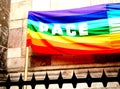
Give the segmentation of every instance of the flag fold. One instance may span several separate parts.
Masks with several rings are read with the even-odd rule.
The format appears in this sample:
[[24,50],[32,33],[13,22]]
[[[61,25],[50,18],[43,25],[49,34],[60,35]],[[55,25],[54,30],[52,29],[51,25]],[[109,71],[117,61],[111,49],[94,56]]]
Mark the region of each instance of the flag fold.
[[31,46],[32,50],[35,52],[42,54],[101,54],[116,53],[120,53],[120,3],[112,3],[110,4],[104,4],[86,7],[81,8],[69,9],[65,10],[47,11],[29,11],[28,16],[27,39],[27,46]]

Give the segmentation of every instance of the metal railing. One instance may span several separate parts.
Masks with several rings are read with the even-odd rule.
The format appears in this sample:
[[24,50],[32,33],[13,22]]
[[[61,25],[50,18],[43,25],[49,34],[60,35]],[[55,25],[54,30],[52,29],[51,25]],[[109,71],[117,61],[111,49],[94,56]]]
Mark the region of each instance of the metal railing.
[[25,85],[30,85],[32,89],[35,89],[35,86],[38,85],[44,84],[46,89],[48,89],[50,84],[58,84],[59,88],[62,88],[63,84],[67,83],[71,83],[73,86],[73,88],[76,88],[77,83],[85,83],[89,86],[87,87],[91,87],[91,84],[95,82],[101,82],[105,88],[106,86],[107,88],[107,83],[110,82],[118,82],[120,85],[120,68],[116,77],[107,77],[106,73],[103,71],[102,76],[99,78],[92,78],[89,71],[88,70],[86,78],[77,78],[75,73],[74,71],[71,79],[65,79],[62,77],[62,73],[60,71],[58,79],[52,79],[54,80],[49,79],[49,77],[47,73],[46,74],[44,80],[38,80],[36,79],[34,74],[32,75],[32,79],[28,81],[24,81],[22,77],[22,73],[20,76],[18,81],[15,81],[11,80],[10,76],[8,75],[7,79],[5,80],[7,81],[1,82],[0,83],[0,87],[6,87],[6,89],[11,89],[9,88],[13,86],[17,86],[20,88],[18,89],[23,89],[21,88]]

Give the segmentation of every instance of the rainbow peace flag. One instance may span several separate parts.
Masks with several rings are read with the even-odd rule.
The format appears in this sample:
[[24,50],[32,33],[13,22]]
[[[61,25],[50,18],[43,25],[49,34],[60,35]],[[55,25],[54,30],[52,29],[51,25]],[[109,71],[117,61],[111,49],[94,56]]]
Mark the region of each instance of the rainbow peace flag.
[[116,53],[120,53],[120,3],[113,3],[111,4],[104,4],[86,7],[80,8],[62,10],[50,11],[29,11],[28,17],[28,21],[27,40],[27,46],[29,46],[30,45],[33,51],[42,54],[101,54]]

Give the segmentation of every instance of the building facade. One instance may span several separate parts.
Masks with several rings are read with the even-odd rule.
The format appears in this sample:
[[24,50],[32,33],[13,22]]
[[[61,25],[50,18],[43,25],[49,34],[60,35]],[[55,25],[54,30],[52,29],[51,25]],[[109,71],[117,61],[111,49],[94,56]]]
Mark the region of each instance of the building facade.
[[[11,75],[13,80],[18,80],[20,74],[22,73],[24,75],[25,58],[26,54],[26,37],[27,23],[27,19],[28,11],[31,10],[56,10],[72,8],[82,7],[107,3],[113,3],[120,2],[120,0],[83,0],[85,1],[79,0],[29,0],[1,0],[0,3],[0,51],[4,51],[1,58],[2,63],[1,61],[0,67],[3,69],[7,70],[8,74]],[[95,77],[100,77],[102,73],[103,69],[104,69],[108,76],[116,76],[120,67],[120,55],[118,54],[104,55],[77,55],[40,55],[33,53],[31,49],[29,47],[29,59],[28,80],[31,79],[32,74],[35,73],[37,79],[44,79],[45,74],[47,71],[49,76],[52,80],[53,79],[58,76],[59,72],[61,71],[64,78],[70,78],[74,70],[78,77],[84,77],[87,75],[87,71],[89,70],[92,76]],[[112,83],[108,84],[109,89],[119,89],[120,87],[118,83],[114,83],[114,87]],[[94,84],[93,83],[92,88],[99,89],[104,89],[102,85],[99,82],[98,84]],[[83,89],[87,89],[88,88],[85,84],[81,85],[79,85],[83,87]],[[1,11],[4,11],[4,17],[3,15]],[[50,89],[59,89],[53,87]],[[2,62],[3,62],[4,66],[3,68]],[[8,8],[4,10],[5,9],[3,7]],[[29,89],[31,88],[28,85]],[[13,87],[13,89],[17,88]],[[68,89],[70,89],[69,86]],[[39,85],[38,88],[39,89]]]

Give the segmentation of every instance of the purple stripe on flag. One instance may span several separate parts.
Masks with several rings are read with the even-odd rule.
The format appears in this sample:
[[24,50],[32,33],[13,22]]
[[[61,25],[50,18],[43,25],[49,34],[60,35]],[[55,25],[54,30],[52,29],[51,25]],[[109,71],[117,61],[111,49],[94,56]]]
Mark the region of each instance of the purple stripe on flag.
[[106,4],[101,4],[103,5],[98,5],[86,7],[73,9],[60,10],[52,11],[29,11],[29,14],[40,14],[40,15],[45,17],[58,16],[68,16],[77,15],[81,15],[93,13],[106,10]]

